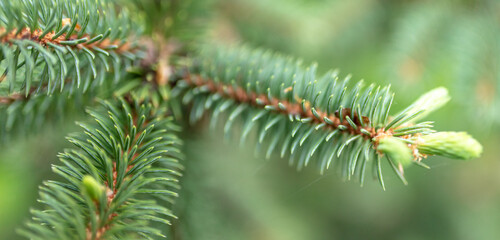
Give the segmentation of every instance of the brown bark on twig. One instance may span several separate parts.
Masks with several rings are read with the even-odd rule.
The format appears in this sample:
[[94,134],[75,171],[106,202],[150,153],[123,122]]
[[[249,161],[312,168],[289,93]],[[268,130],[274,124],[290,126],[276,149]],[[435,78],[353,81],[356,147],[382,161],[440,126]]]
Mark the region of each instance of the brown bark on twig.
[[[22,29],[14,29],[9,32],[4,28],[0,28],[0,42],[5,43],[9,43],[15,40],[21,40],[25,39],[33,41],[45,46],[49,43],[62,46],[67,46],[61,43],[63,41],[69,41],[79,39],[77,31],[81,29],[78,23],[75,29],[77,32],[69,36],[65,33],[58,37],[53,39],[56,35],[55,31],[50,32],[43,36],[42,37],[43,31],[39,29],[33,30],[27,27]],[[92,49],[90,48],[97,47],[103,49],[107,49],[113,46],[118,46],[113,50],[118,53],[129,51],[133,50],[131,45],[127,42],[123,42],[118,40],[110,40],[106,38],[89,44],[87,43],[83,43],[75,45],[71,45],[70,47],[78,49],[87,48]],[[71,19],[63,19],[63,25],[67,25],[71,24]],[[86,38],[89,40],[93,37],[88,34],[83,34],[82,38]]]

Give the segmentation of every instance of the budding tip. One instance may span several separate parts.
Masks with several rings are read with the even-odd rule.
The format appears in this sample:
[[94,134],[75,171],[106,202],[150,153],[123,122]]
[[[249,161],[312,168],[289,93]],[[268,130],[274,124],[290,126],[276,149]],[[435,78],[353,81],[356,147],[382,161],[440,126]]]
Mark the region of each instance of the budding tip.
[[410,147],[402,141],[396,137],[385,137],[380,139],[377,149],[380,152],[387,155],[388,157],[398,165],[403,166],[401,167],[406,167],[412,163],[413,156]]
[[426,135],[421,137],[422,141],[418,148],[421,153],[433,155],[438,155],[456,159],[468,160],[480,157],[483,150],[482,145],[475,139],[466,132],[438,132],[432,134]]
[[84,195],[86,195],[95,201],[99,200],[103,193],[104,189],[105,188],[92,177],[92,176],[87,175],[82,178],[81,190]]

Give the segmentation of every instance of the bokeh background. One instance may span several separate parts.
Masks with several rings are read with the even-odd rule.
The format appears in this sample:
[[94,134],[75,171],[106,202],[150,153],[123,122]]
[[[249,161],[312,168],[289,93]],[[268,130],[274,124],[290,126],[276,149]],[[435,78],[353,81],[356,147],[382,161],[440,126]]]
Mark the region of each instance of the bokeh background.
[[[186,169],[181,196],[175,210],[179,217],[170,230],[170,239],[313,240],[340,239],[396,239],[407,240],[428,239],[457,240],[500,239],[500,140],[499,84],[500,80],[500,1],[494,0],[348,0],[212,0],[200,12],[209,13],[207,34],[202,35],[220,42],[243,43],[256,47],[269,49],[301,58],[306,62],[318,62],[322,72],[337,67],[345,75],[351,73],[354,78],[382,84],[391,84],[396,94],[394,112],[401,109],[426,91],[439,86],[447,86],[452,96],[452,102],[427,118],[435,121],[436,130],[467,130],[484,145],[482,158],[466,162],[434,157],[424,160],[432,169],[410,168],[405,173],[410,185],[404,186],[386,165],[385,172],[387,190],[383,191],[376,181],[368,181],[362,188],[356,181],[342,182],[333,170],[321,176],[315,168],[307,168],[299,172],[277,156],[267,160],[256,151],[252,141],[241,147],[234,141],[223,141],[221,128],[209,132],[206,122],[187,127],[182,134],[185,139]],[[36,206],[37,190],[42,181],[53,178],[51,164],[57,163],[57,153],[69,145],[63,137],[76,130],[74,120],[85,121],[83,114],[66,118],[63,124],[49,125],[38,133],[12,140],[0,148],[0,239],[18,239],[14,232],[29,216],[29,207]],[[154,24],[158,29],[169,23],[158,22]]]

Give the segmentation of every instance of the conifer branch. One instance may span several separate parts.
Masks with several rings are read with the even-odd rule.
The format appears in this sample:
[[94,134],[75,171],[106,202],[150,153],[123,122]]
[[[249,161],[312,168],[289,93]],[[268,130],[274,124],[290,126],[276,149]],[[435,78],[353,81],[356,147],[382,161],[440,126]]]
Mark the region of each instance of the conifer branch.
[[[45,88],[44,94],[51,95],[57,90],[73,92],[80,91],[84,92],[93,87],[101,85],[108,76],[113,72],[115,83],[124,75],[126,69],[141,58],[142,51],[136,40],[141,33],[141,28],[136,26],[138,19],[132,18],[126,9],[122,9],[118,12],[113,1],[44,0],[38,1],[20,0],[22,1],[2,1],[0,7],[0,45],[1,49],[0,62],[4,62],[0,69],[0,73],[7,81],[0,83],[0,90],[6,89],[10,94],[23,91],[25,95],[30,94],[31,87]],[[66,79],[71,79],[70,84],[66,83]]]
[[64,166],[53,166],[53,171],[63,177],[64,181],[48,181],[41,189],[41,202],[46,204],[46,211],[33,210],[34,220],[28,224],[28,229],[20,232],[31,239],[71,239],[94,240],[115,238],[119,239],[146,238],[164,235],[151,224],[157,222],[169,224],[165,216],[174,217],[167,206],[171,205],[177,195],[176,191],[179,187],[177,183],[182,167],[179,162],[182,157],[178,149],[181,143],[173,133],[179,129],[165,116],[166,112],[155,109],[149,102],[127,101],[123,100],[113,103],[104,102],[107,113],[100,111],[88,111],[95,120],[94,124],[80,124],[86,132],[77,134],[68,140],[75,145],[76,150],[67,150],[59,156]]
[[[212,127],[223,112],[228,112],[224,129],[227,135],[236,118],[241,118],[243,122],[242,144],[252,128],[258,128],[258,141],[261,145],[267,137],[268,147],[266,157],[281,145],[281,157],[290,154],[290,163],[295,163],[299,169],[316,160],[321,173],[336,163],[345,179],[357,175],[362,184],[367,163],[373,161],[376,176],[384,187],[381,165],[381,157],[385,157],[405,184],[403,169],[413,163],[420,166],[427,166],[420,162],[429,154],[434,155],[452,156],[459,159],[477,158],[482,150],[478,142],[465,133],[437,133],[432,128],[432,122],[414,122],[442,106],[450,99],[445,88],[438,88],[424,95],[414,103],[393,117],[389,115],[394,96],[389,87],[364,86],[363,81],[357,82],[351,90],[348,85],[349,77],[340,82],[336,72],[330,72],[320,77],[316,75],[315,64],[304,69],[299,62],[267,52],[238,47],[234,48],[210,46],[202,49],[193,61],[185,64],[185,69],[178,70],[178,80],[171,82],[174,86],[173,95],[181,98],[184,103],[192,105],[190,117],[191,123],[200,119],[206,109],[212,109]],[[455,141],[450,141],[445,138],[452,135],[460,138]],[[432,150],[426,149],[428,144],[432,145]],[[440,139],[434,142],[429,139]]]
[[[74,111],[75,106],[83,108],[92,102],[97,95],[106,98],[112,95],[113,91],[121,87],[128,69],[141,59],[142,47],[138,45],[137,38],[141,33],[141,28],[136,25],[140,20],[131,17],[127,9],[118,10],[114,1],[43,0],[39,1],[19,0],[21,1],[0,1],[0,75],[0,137],[3,141],[18,130],[24,133],[32,132],[48,119],[61,119],[69,112]],[[42,95],[58,95],[52,99]]]
[[[337,71],[330,71],[323,75],[317,75],[317,65],[303,66],[302,62],[265,51],[241,47],[202,46],[200,50],[191,52],[194,28],[185,27],[200,25],[190,14],[198,12],[189,1],[164,2],[136,0],[119,5],[113,0],[21,0],[0,2],[0,138],[4,139],[15,131],[29,131],[33,125],[41,126],[46,119],[58,119],[66,109],[75,109],[74,105],[89,105],[99,97],[119,99],[102,102],[102,109],[87,111],[96,122],[80,125],[84,131],[67,138],[75,147],[59,154],[61,164],[51,167],[63,180],[45,182],[40,189],[40,201],[44,210],[32,210],[33,219],[20,233],[32,239],[79,239],[84,240],[129,239],[166,237],[154,223],[169,224],[169,219],[175,217],[171,210],[180,187],[178,183],[183,167],[180,162],[183,156],[179,149],[182,143],[176,135],[179,128],[172,122],[185,112],[192,124],[210,112],[210,126],[215,127],[224,116],[224,132],[228,137],[236,121],[241,119],[241,145],[256,130],[258,149],[265,148],[267,159],[276,151],[300,169],[315,163],[322,174],[329,168],[335,168],[344,179],[358,178],[362,185],[369,166],[385,190],[382,166],[389,165],[405,185],[404,169],[413,164],[426,167],[422,159],[434,154],[455,159],[470,159],[480,156],[482,147],[475,139],[463,132],[436,132],[430,122],[419,122],[428,114],[443,106],[450,99],[445,88],[437,88],[425,94],[398,114],[390,115],[394,96],[389,86],[366,85],[363,81],[351,83],[350,76],[340,79]],[[151,37],[139,42],[143,27]],[[157,26],[156,20],[171,23]],[[126,7],[135,6],[133,15]],[[142,25],[142,17],[150,21]],[[183,47],[180,54],[178,40]]]

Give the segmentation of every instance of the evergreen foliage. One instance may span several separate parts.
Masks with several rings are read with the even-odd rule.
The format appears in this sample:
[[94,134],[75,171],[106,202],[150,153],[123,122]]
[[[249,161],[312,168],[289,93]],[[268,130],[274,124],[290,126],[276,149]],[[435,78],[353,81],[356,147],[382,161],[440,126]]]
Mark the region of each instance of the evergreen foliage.
[[[132,17],[126,9],[117,12],[114,4],[110,1],[70,1],[54,0],[24,1],[0,1],[0,40],[2,50],[0,54],[0,109],[7,114],[0,115],[0,137],[4,140],[10,138],[13,132],[30,132],[37,129],[48,119],[55,121],[63,117],[76,106],[88,106],[96,96],[107,98],[116,86],[120,86],[127,68],[137,64],[142,55],[140,46],[136,45],[136,40],[141,32],[137,22],[137,17]],[[55,95],[52,97],[44,97],[44,95]]]
[[181,142],[175,134],[179,129],[165,112],[154,109],[151,103],[129,102],[123,99],[112,103],[105,102],[103,111],[89,111],[95,122],[91,124],[80,124],[84,131],[67,139],[76,147],[67,150],[59,155],[62,165],[52,166],[53,171],[63,178],[59,181],[46,181],[40,190],[40,202],[47,206],[42,210],[33,210],[33,222],[28,224],[29,229],[20,232],[31,239],[125,239],[150,238],[154,236],[163,236],[162,231],[152,226],[152,222],[169,224],[168,218],[175,217],[169,207],[177,196],[178,182],[182,167],[179,161],[182,157],[179,151]]
[[2,85],[2,94],[11,93],[23,90],[25,96],[42,92],[50,95],[56,91],[72,90],[80,88],[84,91],[90,87],[100,85],[107,78],[106,73],[113,69],[115,74],[115,81],[119,80],[121,73],[140,55],[130,52],[138,50],[134,39],[141,33],[126,9],[122,9],[119,13],[115,11],[115,5],[108,1],[48,0],[36,1],[22,0],[24,1],[2,1],[0,13],[0,31],[2,46],[2,52],[1,56],[3,77],[9,83]]
[[[164,236],[164,232],[154,222],[169,223],[182,169],[180,148],[183,142],[175,135],[180,129],[176,124],[187,120],[194,125],[209,111],[211,127],[224,121],[224,132],[229,138],[238,121],[242,126],[240,141],[243,146],[254,131],[259,149],[264,151],[267,158],[276,152],[300,169],[314,163],[322,174],[333,166],[344,179],[357,178],[362,185],[369,167],[385,189],[381,162],[386,160],[405,185],[404,168],[414,165],[427,167],[421,160],[433,154],[456,159],[470,159],[479,157],[483,147],[465,132],[438,132],[432,128],[433,122],[419,121],[451,100],[445,87],[431,90],[399,113],[391,114],[395,96],[390,87],[352,81],[350,76],[341,79],[337,70],[319,74],[317,65],[305,65],[302,61],[263,50],[242,46],[224,46],[201,40],[200,24],[189,17],[200,12],[200,6],[191,1],[23,0],[18,1],[0,0],[0,73],[0,134],[2,139],[43,126],[47,120],[59,119],[76,107],[91,106],[88,112],[95,122],[81,125],[84,131],[67,138],[75,147],[60,154],[61,165],[53,166],[53,171],[62,178],[57,181],[47,181],[40,189],[40,202],[44,204],[43,210],[32,210],[33,219],[21,233],[31,239],[153,239]],[[166,23],[166,30],[153,24],[156,18]],[[104,99],[101,107],[92,107],[98,99]]]
[[[426,167],[420,161],[425,155],[419,152],[422,147],[421,141],[431,145],[437,151],[429,151],[427,144],[425,154],[452,156],[468,159],[478,157],[482,147],[468,135],[455,134],[458,138],[453,147],[447,145],[446,150],[440,148],[444,145],[436,143],[446,141],[446,135],[432,134],[432,122],[413,123],[442,106],[450,99],[445,88],[437,88],[423,95],[407,108],[393,117],[388,115],[395,95],[390,91],[390,86],[382,87],[373,85],[365,86],[362,80],[349,89],[350,76],[340,80],[337,71],[331,71],[321,76],[317,76],[315,64],[304,68],[301,62],[265,51],[238,47],[233,49],[225,47],[216,47],[212,46],[202,48],[200,52],[180,75],[180,79],[173,90],[173,96],[181,95],[183,104],[192,103],[189,121],[193,123],[202,117],[205,110],[209,109],[212,114],[211,125],[215,125],[222,114],[227,111],[224,129],[227,136],[238,117],[243,120],[242,145],[253,128],[257,129],[258,143],[267,146],[266,153],[267,159],[274,150],[281,152],[281,157],[288,157],[290,164],[296,164],[298,170],[314,161],[322,173],[331,166],[336,165],[344,179],[356,176],[363,185],[367,166],[373,166],[375,176],[384,187],[381,165],[381,157],[385,155],[399,176],[403,176],[403,165],[408,166],[411,162]],[[427,142],[423,139],[429,134],[441,140]],[[457,144],[464,141],[471,144]],[[379,143],[384,147],[378,148]]]

